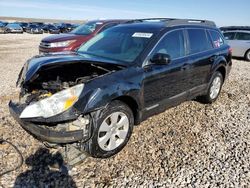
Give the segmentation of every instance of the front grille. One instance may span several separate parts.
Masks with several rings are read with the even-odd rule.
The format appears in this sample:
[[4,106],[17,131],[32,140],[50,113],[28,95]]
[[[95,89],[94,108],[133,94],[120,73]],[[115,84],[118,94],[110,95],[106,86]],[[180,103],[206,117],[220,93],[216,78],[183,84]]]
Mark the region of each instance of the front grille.
[[46,48],[50,48],[51,47],[51,43],[47,42],[42,42],[41,41],[40,46]]

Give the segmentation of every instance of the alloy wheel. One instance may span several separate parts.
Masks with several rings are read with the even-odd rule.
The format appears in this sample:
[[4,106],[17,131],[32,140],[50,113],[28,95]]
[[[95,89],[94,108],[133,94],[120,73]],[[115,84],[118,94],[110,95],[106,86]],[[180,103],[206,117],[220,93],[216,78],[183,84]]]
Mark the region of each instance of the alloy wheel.
[[212,83],[210,90],[210,98],[213,99],[217,98],[218,94],[219,94],[222,82],[220,78],[221,77],[216,76],[218,77],[215,77]]
[[101,123],[101,124],[98,131],[98,144],[100,147],[102,149],[106,151],[110,151],[115,149],[121,145],[125,140],[128,134],[129,128],[129,120],[126,114],[122,112],[115,112],[111,114]]

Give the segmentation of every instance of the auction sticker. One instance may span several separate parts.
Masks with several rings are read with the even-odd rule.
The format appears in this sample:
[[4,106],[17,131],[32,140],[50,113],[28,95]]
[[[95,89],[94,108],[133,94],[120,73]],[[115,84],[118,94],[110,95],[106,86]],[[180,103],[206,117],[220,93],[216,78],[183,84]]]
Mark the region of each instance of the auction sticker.
[[132,37],[136,37],[147,38],[152,38],[150,37],[154,34],[152,33],[147,33],[137,32],[133,34]]

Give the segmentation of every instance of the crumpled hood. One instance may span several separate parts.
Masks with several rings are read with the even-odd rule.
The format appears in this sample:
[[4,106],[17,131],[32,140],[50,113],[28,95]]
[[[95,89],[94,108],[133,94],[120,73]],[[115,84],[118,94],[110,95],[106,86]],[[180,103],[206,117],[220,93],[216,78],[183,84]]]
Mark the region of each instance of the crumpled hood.
[[66,64],[68,64],[76,62],[86,63],[103,64],[103,63],[108,64],[114,64],[122,66],[124,66],[123,62],[109,60],[102,58],[91,56],[92,55],[82,54],[80,55],[75,52],[60,52],[62,53],[57,53],[45,55],[42,55],[36,56],[28,60],[23,67],[19,75],[19,77],[17,81],[17,85],[20,85],[27,82],[31,80],[35,77],[39,75],[37,73],[42,67],[51,66],[58,66]]

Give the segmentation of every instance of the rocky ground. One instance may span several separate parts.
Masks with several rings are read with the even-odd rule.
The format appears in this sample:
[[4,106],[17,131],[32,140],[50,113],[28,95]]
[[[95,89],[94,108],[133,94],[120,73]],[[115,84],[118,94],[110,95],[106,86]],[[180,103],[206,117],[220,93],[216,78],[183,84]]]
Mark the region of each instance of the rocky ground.
[[[21,168],[15,171],[0,177],[0,187],[41,187],[45,185],[53,187],[99,187],[187,187],[250,187],[250,63],[240,60],[233,60],[233,66],[230,77],[225,84],[218,100],[213,105],[206,105],[193,101],[186,102],[165,112],[150,118],[135,128],[132,136],[127,146],[117,155],[108,159],[96,159],[89,157],[82,163],[73,168],[69,173],[52,168],[54,156],[40,143],[22,129],[9,114],[7,105],[9,100],[17,97],[17,91],[15,87],[17,76],[24,62],[29,58],[38,53],[38,44],[45,35],[11,35],[0,35],[0,138],[8,139],[20,149],[25,160]],[[9,144],[0,144],[0,173],[18,165],[19,161],[18,155]],[[59,154],[57,158],[61,159]]]

